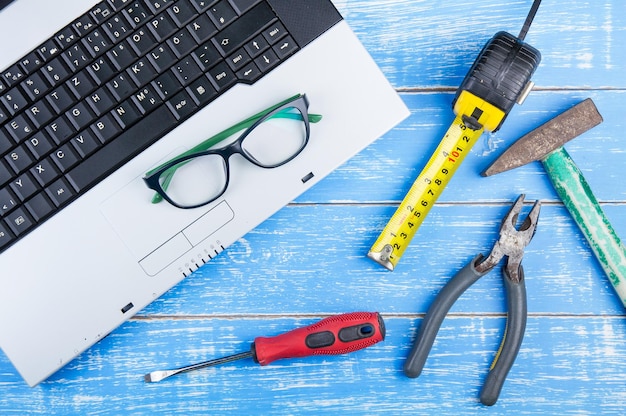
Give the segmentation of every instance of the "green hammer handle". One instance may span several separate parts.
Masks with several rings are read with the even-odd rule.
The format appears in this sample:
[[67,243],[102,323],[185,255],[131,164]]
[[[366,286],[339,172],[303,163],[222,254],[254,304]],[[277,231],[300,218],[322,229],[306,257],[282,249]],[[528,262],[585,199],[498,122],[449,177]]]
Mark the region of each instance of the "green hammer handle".
[[626,308],[626,248],[614,230],[579,169],[564,148],[560,147],[545,157],[542,162],[555,189],[587,240],[623,304]]

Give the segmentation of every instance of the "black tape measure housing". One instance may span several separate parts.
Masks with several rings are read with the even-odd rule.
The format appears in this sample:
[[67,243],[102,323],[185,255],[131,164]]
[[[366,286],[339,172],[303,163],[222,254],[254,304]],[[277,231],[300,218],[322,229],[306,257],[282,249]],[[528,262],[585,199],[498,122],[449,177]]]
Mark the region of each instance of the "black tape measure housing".
[[[503,111],[507,115],[524,91],[541,60],[541,55],[538,50],[508,33],[503,31],[495,34],[484,47],[468,72],[457,92],[453,102],[453,107],[462,91],[465,90],[486,101]],[[503,119],[495,130],[499,129],[504,119]]]

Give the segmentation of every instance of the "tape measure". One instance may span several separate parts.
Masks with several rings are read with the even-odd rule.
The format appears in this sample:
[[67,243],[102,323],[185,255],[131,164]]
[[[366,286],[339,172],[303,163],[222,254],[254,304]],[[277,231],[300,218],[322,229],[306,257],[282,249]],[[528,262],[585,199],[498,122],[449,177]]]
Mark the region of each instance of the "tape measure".
[[[492,130],[499,125],[504,117],[504,112],[464,90],[464,92],[456,102],[455,109],[456,117],[423,170],[415,181],[392,217],[368,253],[368,257],[374,260],[388,269],[392,271],[430,210],[435,203],[466,156],[485,130]],[[472,116],[468,116],[464,113],[468,108],[472,108]]]
[[497,131],[516,102],[521,105],[534,85],[530,80],[541,59],[539,51],[523,41],[541,1],[535,0],[520,34],[516,37],[506,32],[498,32],[486,44],[473,64],[458,90],[453,101],[453,108],[456,118],[424,168],[368,253],[368,257],[392,271],[395,267],[418,229],[456,171],[473,146],[484,131]]

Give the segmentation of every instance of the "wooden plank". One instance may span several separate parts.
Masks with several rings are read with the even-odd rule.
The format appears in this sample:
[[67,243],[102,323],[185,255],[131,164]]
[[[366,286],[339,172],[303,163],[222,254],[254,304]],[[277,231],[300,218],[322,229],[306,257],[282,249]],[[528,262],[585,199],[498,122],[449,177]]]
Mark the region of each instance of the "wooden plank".
[[[372,54],[394,86],[401,88],[457,88],[482,47],[497,32],[503,30],[517,36],[532,4],[531,0],[501,1],[494,0],[454,2],[442,0],[400,1],[390,2],[386,0],[341,0],[335,2],[368,50]],[[623,48],[623,41],[626,34],[626,6],[623,2],[608,0],[593,1],[574,0],[566,2],[542,2],[534,22],[525,40],[542,53],[542,62],[533,79],[539,88],[625,88],[626,78],[622,76],[626,69],[626,55]]]
[[[157,384],[144,385],[142,374],[162,367],[176,366],[246,350],[256,335],[270,336],[315,322],[322,315],[293,318],[255,317],[136,320],[124,325],[47,382],[33,389],[27,387],[17,376],[3,375],[0,413],[39,414],[258,414],[319,414],[324,411],[334,414],[459,414],[483,414],[487,409],[480,405],[477,398],[504,327],[504,317],[499,315],[453,316],[445,320],[422,374],[418,379],[406,379],[401,370],[421,318],[386,316],[387,336],[385,341],[349,355],[278,361],[263,368],[250,361],[241,361],[175,377]],[[621,414],[626,404],[622,381],[626,351],[622,348],[626,330],[626,321],[621,317],[560,317],[531,315],[522,349],[508,377],[498,403],[488,411],[493,415],[524,414]],[[0,365],[5,369],[7,364],[3,356]]]

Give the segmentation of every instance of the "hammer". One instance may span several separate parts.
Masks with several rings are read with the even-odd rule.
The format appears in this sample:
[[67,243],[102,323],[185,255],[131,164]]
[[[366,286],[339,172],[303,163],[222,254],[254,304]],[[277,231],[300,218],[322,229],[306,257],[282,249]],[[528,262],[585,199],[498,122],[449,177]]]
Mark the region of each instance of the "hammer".
[[511,146],[482,173],[483,176],[489,176],[521,166],[533,161],[541,160],[556,191],[584,235],[623,304],[626,308],[626,248],[614,230],[582,174],[562,145],[604,121],[591,99],[586,99],[522,137]]

